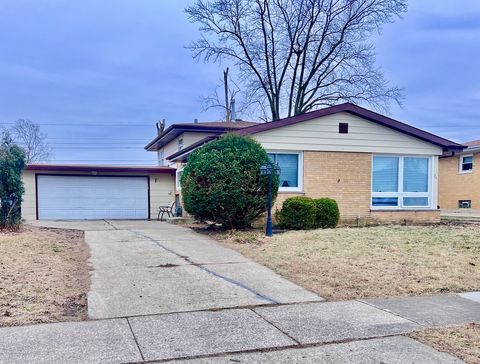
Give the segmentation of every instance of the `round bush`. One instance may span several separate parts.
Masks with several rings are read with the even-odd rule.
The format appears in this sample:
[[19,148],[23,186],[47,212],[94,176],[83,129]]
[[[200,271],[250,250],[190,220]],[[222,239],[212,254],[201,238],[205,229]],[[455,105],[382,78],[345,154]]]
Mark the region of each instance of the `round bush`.
[[[181,181],[183,205],[186,211],[198,220],[216,222],[230,228],[240,228],[249,227],[254,220],[267,210],[268,182],[268,176],[260,176],[260,166],[270,162],[266,152],[259,143],[250,138],[233,134],[227,134],[219,139],[209,143],[193,152],[190,156],[188,162],[183,170]],[[275,174],[272,178],[272,204],[277,195],[279,179]]]
[[339,210],[337,203],[334,199],[328,198],[320,198],[314,200],[316,207],[316,227],[323,228],[334,228],[338,225],[340,215]]
[[316,218],[316,206],[314,201],[308,197],[292,197],[285,200],[279,213],[279,225],[283,228],[301,230],[315,228]]

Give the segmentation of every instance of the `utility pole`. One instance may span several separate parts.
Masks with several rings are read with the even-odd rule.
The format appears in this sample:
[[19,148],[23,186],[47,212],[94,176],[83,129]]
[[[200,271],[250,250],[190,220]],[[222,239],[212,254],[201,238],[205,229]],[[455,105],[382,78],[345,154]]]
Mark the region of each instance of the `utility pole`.
[[228,66],[224,71],[223,73],[224,77],[224,87],[225,99],[226,119],[225,119],[227,123],[231,121],[230,118],[231,120],[230,114],[231,114],[229,97],[228,78],[228,74],[229,70]]

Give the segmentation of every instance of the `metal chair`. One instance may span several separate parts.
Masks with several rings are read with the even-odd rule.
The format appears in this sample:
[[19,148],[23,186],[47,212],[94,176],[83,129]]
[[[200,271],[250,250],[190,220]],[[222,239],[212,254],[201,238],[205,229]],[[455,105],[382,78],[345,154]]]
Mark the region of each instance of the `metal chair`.
[[168,218],[169,217],[174,217],[173,208],[175,205],[175,201],[173,201],[167,205],[163,206],[159,206],[158,214],[157,217],[157,221],[163,221],[164,215],[166,212]]

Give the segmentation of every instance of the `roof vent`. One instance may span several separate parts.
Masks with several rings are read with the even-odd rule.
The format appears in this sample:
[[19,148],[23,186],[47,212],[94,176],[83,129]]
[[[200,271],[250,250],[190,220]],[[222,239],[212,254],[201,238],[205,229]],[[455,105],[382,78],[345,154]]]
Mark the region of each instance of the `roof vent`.
[[349,131],[349,124],[347,123],[339,123],[339,133],[343,134],[347,134]]
[[198,119],[196,117],[194,120],[195,125],[196,124],[198,123]]

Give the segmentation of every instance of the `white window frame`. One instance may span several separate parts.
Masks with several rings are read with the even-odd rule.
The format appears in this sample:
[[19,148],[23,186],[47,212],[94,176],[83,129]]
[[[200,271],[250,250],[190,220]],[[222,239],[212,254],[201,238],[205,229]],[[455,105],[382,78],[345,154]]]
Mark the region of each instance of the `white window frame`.
[[[462,174],[472,173],[473,171],[474,165],[474,161],[473,154],[467,154],[463,155],[460,155],[459,162],[459,173]],[[472,157],[472,169],[464,171],[462,168],[464,163],[463,162],[464,158],[466,158],[467,157]]]
[[294,154],[298,155],[298,174],[297,178],[298,182],[298,187],[283,187],[279,186],[279,192],[303,192],[303,152],[301,151],[279,150],[267,150],[268,155],[269,154]]
[[[434,156],[418,155],[406,155],[384,154],[372,154],[371,163],[372,168],[371,173],[371,185],[370,210],[429,210],[434,209],[434,200],[433,195],[435,190],[434,179]],[[399,158],[398,173],[398,192],[373,192],[373,169],[374,157],[392,157]],[[429,160],[428,181],[428,192],[403,192],[404,172],[404,158],[424,158]],[[398,198],[398,206],[373,206],[373,198],[375,197]],[[420,198],[428,197],[428,206],[403,206],[403,200],[405,197]]]
[[160,166],[164,166],[165,164],[164,151],[163,149],[159,149],[157,152],[157,155],[158,163]]
[[184,168],[178,169],[177,169],[175,173],[175,182],[176,190],[181,191],[181,185],[179,175],[182,171],[183,172],[183,171]]

